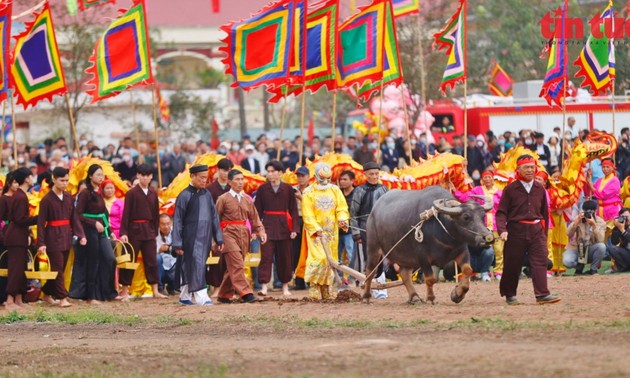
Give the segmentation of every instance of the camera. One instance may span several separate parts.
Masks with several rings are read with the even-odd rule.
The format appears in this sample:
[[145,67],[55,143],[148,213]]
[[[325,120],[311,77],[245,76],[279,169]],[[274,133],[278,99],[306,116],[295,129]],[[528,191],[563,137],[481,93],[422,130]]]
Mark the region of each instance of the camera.
[[627,216],[619,216],[618,218],[618,222],[623,224],[625,223],[627,218],[625,217]]
[[593,210],[585,210],[584,213],[584,215],[582,219],[582,223],[586,223],[587,219],[591,219],[594,217],[595,211]]

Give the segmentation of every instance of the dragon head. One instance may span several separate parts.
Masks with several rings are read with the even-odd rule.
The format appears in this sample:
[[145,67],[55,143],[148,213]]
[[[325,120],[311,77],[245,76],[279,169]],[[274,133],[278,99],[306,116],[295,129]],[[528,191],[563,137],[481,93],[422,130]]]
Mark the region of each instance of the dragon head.
[[591,161],[597,158],[602,158],[611,157],[616,152],[617,146],[617,139],[612,135],[607,133],[596,131],[592,131],[586,138],[588,142],[584,144],[585,146],[586,157],[587,161]]

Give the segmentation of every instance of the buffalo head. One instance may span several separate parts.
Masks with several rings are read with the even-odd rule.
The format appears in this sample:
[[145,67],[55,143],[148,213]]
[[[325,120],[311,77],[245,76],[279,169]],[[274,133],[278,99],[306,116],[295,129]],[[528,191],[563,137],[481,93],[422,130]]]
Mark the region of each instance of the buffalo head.
[[441,213],[448,215],[451,221],[444,225],[448,232],[456,238],[462,239],[472,246],[483,247],[490,245],[495,240],[492,231],[487,228],[484,220],[486,212],[492,209],[493,205],[492,200],[484,197],[478,197],[484,200],[483,206],[475,201],[469,201],[463,204],[455,200],[440,199],[433,202],[433,206]]

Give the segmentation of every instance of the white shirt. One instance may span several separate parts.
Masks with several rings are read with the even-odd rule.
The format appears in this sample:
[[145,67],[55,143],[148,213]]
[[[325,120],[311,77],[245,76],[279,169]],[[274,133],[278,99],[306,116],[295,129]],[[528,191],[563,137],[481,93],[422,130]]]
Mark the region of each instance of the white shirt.
[[146,188],[146,189],[141,187],[141,188],[145,195],[148,195],[148,188]]
[[236,192],[232,189],[230,189],[229,194],[238,200],[239,203],[243,197],[242,191],[241,193],[238,193]]
[[530,181],[531,182],[527,182],[520,180],[518,181],[520,181],[527,192],[528,193],[530,193],[533,186],[534,180]]

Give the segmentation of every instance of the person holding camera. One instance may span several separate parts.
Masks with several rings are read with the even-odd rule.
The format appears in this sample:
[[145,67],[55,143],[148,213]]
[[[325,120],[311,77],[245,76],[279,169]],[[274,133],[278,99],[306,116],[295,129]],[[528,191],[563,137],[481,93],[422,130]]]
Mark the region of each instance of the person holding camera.
[[567,233],[570,240],[569,244],[563,255],[563,262],[566,268],[575,268],[575,274],[579,275],[583,274],[584,267],[590,261],[591,264],[590,269],[586,274],[597,275],[597,271],[604,257],[606,250],[605,242],[606,222],[597,215],[597,202],[590,200],[583,203],[582,210],[577,218],[572,222],[568,228]]
[[613,221],[615,226],[611,236],[611,244],[609,253],[615,264],[611,269],[611,273],[630,271],[630,208],[622,208],[619,213],[619,217]]

